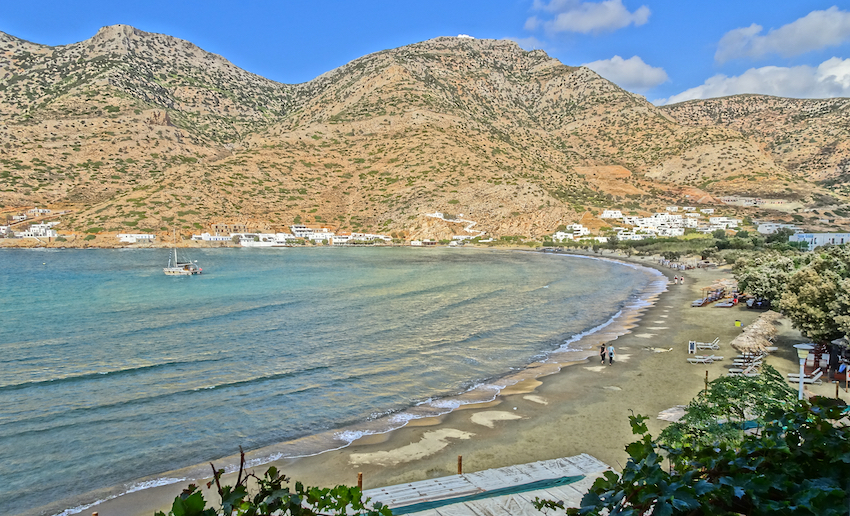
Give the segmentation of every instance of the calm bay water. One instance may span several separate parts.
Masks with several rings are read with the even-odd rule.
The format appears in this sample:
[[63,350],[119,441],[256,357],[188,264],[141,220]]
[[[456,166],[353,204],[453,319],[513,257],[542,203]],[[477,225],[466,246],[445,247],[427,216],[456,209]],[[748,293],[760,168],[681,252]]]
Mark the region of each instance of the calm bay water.
[[655,277],[651,272],[602,261],[532,253],[445,249],[228,249],[192,251],[205,273],[195,277],[166,277],[162,273],[168,250],[0,250],[0,510],[0,514],[27,513],[52,502],[111,487],[120,491],[134,488],[134,480],[233,454],[241,444],[247,451],[315,434],[331,437],[283,449],[289,454],[307,454],[343,444],[364,431],[385,431],[413,418],[451,410],[463,392],[471,401],[493,396],[502,377],[542,358],[574,337],[608,321]]

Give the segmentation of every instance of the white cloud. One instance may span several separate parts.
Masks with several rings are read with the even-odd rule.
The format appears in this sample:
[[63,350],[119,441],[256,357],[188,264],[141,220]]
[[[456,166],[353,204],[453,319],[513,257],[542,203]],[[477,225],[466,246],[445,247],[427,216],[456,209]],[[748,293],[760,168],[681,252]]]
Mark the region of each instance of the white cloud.
[[670,104],[695,99],[713,98],[738,94],[763,94],[783,97],[806,98],[850,97],[850,58],[844,59],[834,57],[815,67],[807,66],[784,67],[770,66],[750,69],[738,76],[729,77],[719,74],[708,79],[701,85],[665,99],[655,100],[656,104]]
[[554,14],[555,18],[544,21],[534,16],[526,20],[526,29],[534,31],[541,23],[547,32],[551,33],[566,32],[573,32],[585,34],[614,31],[632,25],[639,26],[647,23],[650,13],[649,7],[642,6],[632,13],[623,5],[622,0],[604,0],[600,2],[585,2],[577,0],[552,0],[546,3],[541,0],[534,0],[533,9]]
[[529,17],[526,21],[524,25],[524,29],[529,31],[533,31],[537,29],[541,22],[540,21],[536,16]]
[[850,40],[850,12],[840,10],[834,6],[826,10],[811,12],[807,15],[777,29],[773,29],[762,36],[763,27],[757,24],[729,31],[720,39],[714,60],[722,63],[731,59],[744,57],[757,58],[770,54],[776,54],[786,57],[795,56],[811,51],[839,45]]
[[603,77],[623,88],[632,91],[643,91],[661,84],[668,80],[668,75],[662,67],[653,67],[647,64],[638,56],[634,56],[628,59],[615,55],[612,59],[594,61],[583,65],[593,70]]

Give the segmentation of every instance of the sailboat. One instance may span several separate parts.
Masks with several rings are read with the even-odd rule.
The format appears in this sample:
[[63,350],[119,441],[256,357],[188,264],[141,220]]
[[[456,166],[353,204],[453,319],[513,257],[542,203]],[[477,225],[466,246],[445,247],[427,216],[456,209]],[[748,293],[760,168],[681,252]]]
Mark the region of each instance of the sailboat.
[[162,269],[165,275],[192,275],[199,274],[203,271],[196,263],[189,261],[180,261],[178,257],[176,242],[176,234],[175,237],[175,246],[173,250],[173,257],[171,254],[169,257],[168,265]]

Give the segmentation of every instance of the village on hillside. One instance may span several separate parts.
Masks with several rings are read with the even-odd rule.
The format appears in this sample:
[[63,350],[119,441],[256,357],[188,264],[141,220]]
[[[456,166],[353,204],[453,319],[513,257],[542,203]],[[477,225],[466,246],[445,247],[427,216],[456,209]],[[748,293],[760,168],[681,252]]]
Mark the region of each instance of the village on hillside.
[[[557,245],[572,242],[589,246],[607,243],[612,239],[623,241],[684,237],[692,233],[737,232],[743,225],[752,226],[760,235],[770,235],[782,229],[791,230],[790,242],[806,242],[809,249],[822,245],[839,245],[850,241],[850,233],[807,232],[798,225],[778,222],[749,220],[716,214],[717,208],[699,208],[692,206],[667,206],[663,212],[656,212],[649,216],[625,215],[618,209],[604,209],[600,214],[592,213],[598,228],[595,232],[579,222],[563,225],[541,243],[549,241]],[[473,229],[478,222],[463,218],[463,214],[451,215],[435,212],[424,216],[450,223],[463,225],[462,232],[442,241],[431,238],[411,239],[400,238],[398,234],[389,235],[374,233],[340,231],[324,225],[289,224],[287,232],[262,232],[244,222],[217,222],[209,224],[208,231],[186,238],[192,242],[247,247],[288,247],[307,244],[337,246],[390,245],[407,245],[417,247],[443,245],[454,247],[470,243],[491,244],[499,240],[486,237],[487,231]],[[73,246],[79,237],[85,244],[99,237],[93,234],[80,235],[55,229],[62,223],[58,218],[70,212],[34,207],[28,209],[7,211],[4,225],[0,225],[0,239],[11,245],[10,239],[34,240],[36,245],[60,242]],[[103,234],[100,244],[106,239],[112,240],[102,247],[120,247],[140,244],[157,245],[157,234],[148,232]],[[166,231],[161,237],[161,245],[174,245],[179,239],[176,234],[171,239]],[[735,198],[728,201],[738,205],[742,202],[757,205],[751,201]]]

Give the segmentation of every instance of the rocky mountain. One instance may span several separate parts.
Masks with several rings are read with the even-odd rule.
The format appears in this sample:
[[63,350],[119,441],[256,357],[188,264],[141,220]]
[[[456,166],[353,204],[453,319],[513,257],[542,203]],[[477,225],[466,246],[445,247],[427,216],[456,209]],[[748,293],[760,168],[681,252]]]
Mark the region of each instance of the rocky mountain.
[[690,101],[661,108],[681,124],[693,127],[725,127],[736,131],[760,143],[775,162],[797,178],[834,186],[843,186],[850,183],[850,99],[844,98],[820,99],[815,100],[782,98],[759,95],[740,95],[731,97]]
[[[446,37],[367,55],[304,84],[288,85],[266,80],[182,40],[119,25],[103,28],[90,40],[58,47],[43,46],[0,34],[0,210],[46,204],[74,211],[62,219],[62,229],[90,232],[140,230],[197,232],[217,222],[245,222],[257,230],[277,229],[291,223],[325,223],[341,230],[369,230],[418,237],[457,231],[423,215],[435,211],[463,215],[491,234],[540,236],[581,218],[588,211],[617,206],[628,211],[650,210],[671,202],[715,202],[718,195],[774,196],[812,203],[842,201],[814,182],[841,175],[809,176],[789,154],[775,151],[782,137],[748,123],[721,123],[691,104],[660,108],[581,67],[568,67],[539,50],[526,52],[513,42]],[[847,155],[845,144],[835,143],[835,160]],[[805,157],[794,141],[784,146]]]

